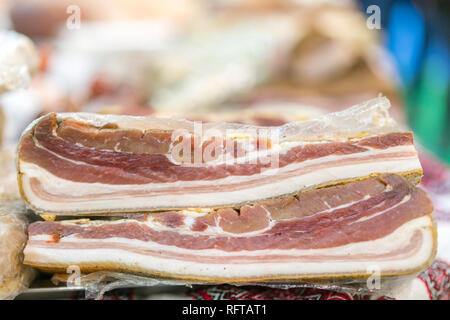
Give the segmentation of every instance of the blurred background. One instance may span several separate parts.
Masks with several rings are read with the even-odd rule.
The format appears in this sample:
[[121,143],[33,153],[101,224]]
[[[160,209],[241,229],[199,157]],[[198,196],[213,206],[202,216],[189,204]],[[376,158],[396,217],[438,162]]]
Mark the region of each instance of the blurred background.
[[387,96],[393,105],[391,113],[401,124],[414,130],[418,142],[430,153],[448,165],[450,161],[449,48],[449,0],[416,1],[408,0],[389,1],[277,0],[179,0],[165,1],[117,0],[38,0],[16,1],[0,0],[0,28],[11,29],[28,36],[35,42],[39,55],[39,62],[29,89],[13,91],[0,95],[0,127],[5,127],[0,140],[14,142],[31,119],[50,111],[78,111],[138,115],[155,115],[212,121],[216,120],[268,125],[277,125],[290,121],[307,119],[330,111],[340,110],[381,94]]

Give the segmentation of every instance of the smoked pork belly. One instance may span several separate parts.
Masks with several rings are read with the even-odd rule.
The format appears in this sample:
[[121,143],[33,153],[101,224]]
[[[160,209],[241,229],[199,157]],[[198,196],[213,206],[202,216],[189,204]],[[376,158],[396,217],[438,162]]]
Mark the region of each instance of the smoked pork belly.
[[[326,186],[384,173],[402,174],[415,184],[419,182],[422,171],[414,145],[412,133],[400,131],[388,114],[389,100],[381,97],[343,111],[305,121],[293,122],[277,127],[258,127],[240,124],[214,123],[202,124],[202,134],[195,133],[200,123],[184,120],[77,113],[48,114],[36,120],[24,131],[18,149],[18,178],[23,198],[32,209],[41,214],[60,215],[113,214],[191,208],[239,207],[245,204],[296,193],[313,188]],[[204,160],[208,147],[214,157]],[[185,136],[174,135],[180,131],[186,132]],[[216,135],[210,136],[203,134],[213,131]],[[189,148],[181,149],[187,142]],[[179,160],[174,155],[182,155]]]
[[24,252],[26,264],[50,272],[65,272],[68,266],[78,266],[83,273],[106,270],[211,282],[224,282],[299,280],[326,278],[365,277],[375,270],[382,276],[393,276],[419,272],[428,266],[434,258],[436,249],[436,234],[432,213],[432,203],[424,191],[411,185],[404,177],[393,174],[386,174],[366,179],[333,186],[306,191],[294,196],[287,196],[245,205],[237,209],[227,208],[204,210],[185,210],[133,215],[126,219],[95,220],[85,219],[35,222],[29,226],[29,239]]

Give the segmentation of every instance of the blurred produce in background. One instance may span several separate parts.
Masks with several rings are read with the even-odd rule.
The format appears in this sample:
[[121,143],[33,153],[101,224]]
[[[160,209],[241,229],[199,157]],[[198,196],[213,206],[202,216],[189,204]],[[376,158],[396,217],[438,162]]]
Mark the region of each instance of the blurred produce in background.
[[[450,2],[445,0],[416,1],[406,0],[399,1],[382,1],[380,5],[381,11],[385,13],[383,18],[384,44],[394,58],[396,69],[399,75],[398,89],[402,97],[408,116],[409,124],[423,145],[446,162],[450,164],[450,101],[449,97],[450,81],[450,67],[449,63],[450,51],[450,27],[449,23],[450,9]],[[364,6],[370,5],[370,1],[362,1]]]
[[[40,67],[28,90],[18,90],[3,94],[0,98],[8,134],[5,139],[13,142],[27,123],[39,115],[51,111],[88,111],[92,112],[179,117],[209,121],[232,121],[265,125],[277,125],[290,121],[306,119],[325,112],[339,110],[382,94],[387,96],[393,105],[391,112],[400,123],[409,123],[425,147],[450,163],[448,87],[448,29],[444,24],[447,18],[445,1],[429,1],[418,4],[408,1],[382,2],[281,0],[184,0],[170,1],[106,0],[32,0],[4,1],[0,2],[0,26],[13,29],[34,39],[40,53]],[[380,7],[381,30],[369,28],[367,8],[374,3]]]

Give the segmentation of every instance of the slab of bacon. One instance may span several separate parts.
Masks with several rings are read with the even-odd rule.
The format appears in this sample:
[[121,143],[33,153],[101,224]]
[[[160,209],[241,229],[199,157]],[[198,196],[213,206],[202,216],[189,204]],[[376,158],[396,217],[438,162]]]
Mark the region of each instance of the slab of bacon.
[[335,186],[306,191],[295,196],[286,196],[242,206],[238,209],[226,208],[205,210],[201,212],[191,210],[173,211],[136,215],[128,218],[108,221],[83,219],[77,220],[35,222],[29,226],[29,238],[25,251],[25,263],[46,271],[65,272],[67,267],[77,265],[84,273],[99,270],[111,270],[217,282],[288,280],[326,277],[333,278],[366,276],[375,271],[384,276],[414,273],[424,269],[434,258],[436,247],[436,235],[432,214],[433,208],[430,200],[424,191],[413,186],[403,177],[393,174],[386,174]]
[[62,215],[123,213],[190,208],[238,207],[245,204],[290,194],[382,173],[399,173],[414,183],[419,182],[422,171],[413,142],[412,132],[400,132],[388,114],[389,102],[386,98],[378,98],[344,111],[305,121],[293,122],[277,127],[259,127],[237,124],[213,123],[203,124],[198,135],[198,123],[182,120],[88,114],[82,113],[49,114],[33,122],[23,133],[18,149],[18,178],[23,198],[32,209],[39,213]]

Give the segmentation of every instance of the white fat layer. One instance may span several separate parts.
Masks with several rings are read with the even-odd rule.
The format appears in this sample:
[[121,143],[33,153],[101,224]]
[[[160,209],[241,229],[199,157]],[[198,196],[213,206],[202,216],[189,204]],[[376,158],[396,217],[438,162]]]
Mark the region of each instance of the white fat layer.
[[[34,246],[30,243],[25,249],[25,261],[30,264],[53,265],[101,264],[105,263],[119,264],[131,270],[152,273],[161,273],[182,276],[237,279],[242,278],[252,278],[276,276],[306,276],[328,274],[357,273],[368,273],[373,272],[374,268],[382,273],[389,273],[413,270],[425,264],[433,256],[434,238],[431,230],[432,222],[430,215],[409,221],[387,236],[376,240],[354,243],[334,248],[301,250],[294,249],[286,250],[261,250],[253,251],[225,252],[216,249],[206,250],[191,250],[136,240],[117,238],[101,239],[105,243],[130,245],[135,248],[147,249],[178,254],[191,254],[198,256],[232,258],[236,256],[267,256],[266,259],[253,263],[249,263],[244,260],[232,263],[228,262],[215,264],[187,261],[135,253],[127,250],[115,249],[83,249],[49,248]],[[422,245],[412,253],[378,258],[370,255],[388,254],[409,244],[413,235],[418,229],[422,235]],[[60,244],[75,242],[80,244],[99,241],[90,239],[76,239],[73,235],[61,239]],[[293,260],[285,261],[275,261],[270,259],[269,255],[283,254],[291,256]],[[49,240],[48,235],[31,236],[30,240]],[[311,261],[311,258],[318,257],[323,255],[331,256],[324,260]],[[356,257],[361,254],[370,256],[368,258]]]
[[[179,181],[171,183],[155,183],[136,185],[113,185],[98,183],[81,183],[59,178],[53,175],[44,169],[34,164],[20,161],[23,191],[33,208],[38,211],[52,213],[105,211],[138,210],[147,208],[158,209],[183,208],[188,207],[215,207],[235,205],[240,203],[253,202],[268,198],[280,196],[297,192],[303,189],[330,182],[362,177],[375,173],[396,173],[419,170],[421,166],[413,145],[392,148],[385,150],[379,150],[375,149],[355,155],[339,156],[331,156],[296,163],[277,169],[249,176],[232,176],[222,179],[210,181]],[[46,191],[63,199],[61,202],[44,200],[31,191],[29,180],[36,177]],[[242,188],[233,191],[189,192],[185,189],[189,187],[227,185],[232,183],[242,184]],[[364,156],[372,156],[398,152],[414,152],[413,156],[384,159],[377,159],[360,162],[359,157]],[[157,191],[165,188],[169,188],[174,191],[164,194],[144,195],[134,196],[133,192],[140,192],[144,190]],[[322,168],[303,174],[293,172],[316,164],[323,164]],[[259,178],[267,174],[267,183],[263,179],[257,186],[247,187],[246,183]],[[66,199],[64,195],[73,196],[84,196],[94,194],[99,195],[93,199]],[[270,177],[287,173],[292,171],[292,174],[277,182],[270,181]],[[326,162],[337,161],[333,166]],[[125,200],[132,200],[128,205]],[[184,190],[177,194],[176,190]],[[119,194],[111,195],[114,191]],[[121,191],[128,194],[121,194]]]

